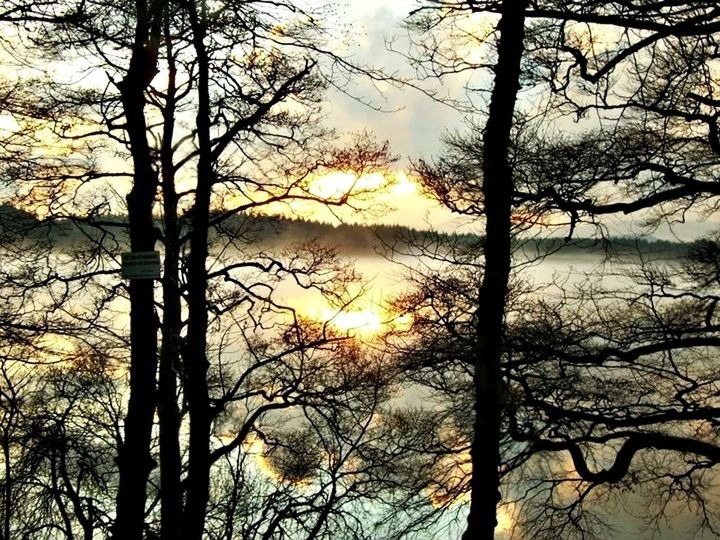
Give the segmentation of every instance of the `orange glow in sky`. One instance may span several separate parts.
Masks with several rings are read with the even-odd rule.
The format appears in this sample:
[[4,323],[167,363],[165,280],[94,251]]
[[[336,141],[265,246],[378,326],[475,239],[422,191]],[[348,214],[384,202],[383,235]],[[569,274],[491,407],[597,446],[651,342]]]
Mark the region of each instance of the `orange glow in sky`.
[[370,337],[379,333],[383,329],[384,323],[382,316],[379,310],[369,308],[367,309],[340,311],[339,312],[328,307],[319,309],[309,308],[307,315],[311,318],[319,322],[327,323],[338,331],[363,337]]
[[348,198],[349,205],[343,206],[326,206],[318,202],[299,200],[274,203],[263,206],[260,212],[264,214],[295,217],[331,223],[400,225],[420,229],[427,229],[429,224],[443,231],[454,231],[463,225],[457,217],[434,200],[424,194],[417,180],[410,174],[402,170],[362,175],[358,177],[352,173],[336,171],[311,179],[307,185],[307,191],[315,196],[332,200],[337,200],[347,193],[354,194]]

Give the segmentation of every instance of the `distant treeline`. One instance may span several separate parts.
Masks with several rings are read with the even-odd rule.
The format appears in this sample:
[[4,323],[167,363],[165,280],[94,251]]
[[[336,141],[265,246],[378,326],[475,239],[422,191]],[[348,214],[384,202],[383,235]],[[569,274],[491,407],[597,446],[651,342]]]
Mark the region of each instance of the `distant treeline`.
[[[213,227],[212,241],[221,242],[223,238],[233,237],[244,243],[269,248],[281,248],[296,242],[304,242],[315,239],[323,244],[335,247],[342,253],[350,255],[369,254],[390,246],[405,248],[410,245],[432,246],[451,245],[458,247],[479,248],[482,244],[482,237],[471,233],[449,233],[419,229],[398,225],[333,224],[298,218],[245,214],[239,214],[220,219],[220,214],[214,214],[210,219],[218,222]],[[108,241],[108,233],[112,233],[113,241],[119,244],[126,244],[126,217],[107,215],[92,220],[63,218],[39,220],[28,212],[6,205],[0,205],[0,239],[4,242],[36,238],[52,239],[59,247],[101,238]],[[679,257],[687,253],[690,244],[649,238],[620,237],[609,239],[595,239],[583,238],[567,240],[557,237],[536,237],[515,240],[517,251],[532,256],[549,253],[555,253],[568,255],[593,253],[626,254],[651,254],[663,257]],[[180,222],[188,224],[190,217],[186,215]],[[91,222],[98,222],[104,231],[100,231]]]
[[519,249],[530,255],[537,253],[557,253],[563,255],[587,254],[587,253],[615,255],[649,255],[660,257],[676,258],[686,255],[692,243],[676,242],[652,238],[620,237],[599,239],[589,238],[580,238],[568,240],[557,237],[549,238],[530,238],[519,241]]
[[[225,226],[226,230],[234,228],[254,232],[252,241],[274,246],[312,239],[317,239],[325,244],[338,247],[341,252],[361,254],[388,246],[428,245],[451,245],[470,248],[482,246],[483,237],[470,233],[451,233],[419,229],[398,225],[369,225],[324,223],[306,219],[257,215],[243,215],[230,218]],[[686,254],[690,244],[650,238],[619,237],[610,239],[581,238],[568,240],[560,237],[534,237],[515,240],[517,250],[530,255],[540,253],[560,253],[568,255],[584,253],[633,254],[653,254],[661,256],[676,257]]]

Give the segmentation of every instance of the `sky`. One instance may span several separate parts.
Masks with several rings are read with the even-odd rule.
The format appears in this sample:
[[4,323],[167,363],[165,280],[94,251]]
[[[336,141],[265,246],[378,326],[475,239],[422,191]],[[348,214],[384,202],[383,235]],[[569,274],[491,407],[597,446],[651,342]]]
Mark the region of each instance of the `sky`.
[[[442,152],[442,138],[446,133],[467,132],[467,119],[459,112],[411,88],[397,88],[386,85],[382,87],[382,95],[366,83],[360,81],[351,90],[383,108],[386,112],[376,111],[337,91],[332,91],[328,98],[328,123],[342,133],[367,130],[375,134],[379,140],[389,140],[393,152],[400,157],[395,167],[409,174],[411,160],[432,158]],[[394,39],[394,48],[402,50],[407,32],[402,26],[403,19],[416,5],[415,0],[346,0],[338,3],[338,26],[345,25],[349,35],[355,36],[355,45],[347,49],[353,60],[383,68],[389,72],[408,73],[407,63],[401,55],[388,50],[388,41]],[[394,211],[384,211],[381,218],[373,215],[372,220],[424,228],[430,225],[444,231],[462,230],[479,231],[481,226],[453,215],[422,195],[419,190],[411,191],[406,184],[401,197],[392,197]],[[673,240],[689,240],[714,231],[720,222],[715,216],[688,216],[687,223],[662,226],[655,230],[644,228],[642,216],[614,216],[604,220],[611,234],[626,236],[648,236]],[[458,98],[464,97],[464,80],[444,81],[439,88],[440,92]],[[353,221],[354,213],[340,214],[342,220]],[[580,228],[579,234],[592,234],[592,228]],[[489,81],[486,73],[482,82],[486,85]],[[391,198],[384,197],[383,203],[388,204]],[[321,219],[327,219],[327,215],[320,214]],[[577,130],[576,124],[568,129]]]
[[[447,105],[434,100],[421,92],[407,87],[400,88],[386,84],[373,85],[359,77],[347,89],[350,94],[372,102],[380,110],[376,110],[336,90],[330,90],[327,96],[327,123],[341,134],[369,131],[380,140],[389,140],[392,153],[400,157],[395,165],[396,185],[389,192],[378,196],[375,212],[364,216],[351,209],[331,212],[324,210],[296,211],[302,215],[326,221],[342,220],[348,222],[364,221],[424,228],[433,227],[443,231],[481,231],[481,224],[454,215],[423,195],[413,180],[411,162],[420,159],[430,159],[441,154],[443,136],[450,133],[467,132],[467,118],[461,113]],[[407,32],[402,26],[403,20],[416,5],[416,0],[325,0],[334,6],[329,23],[335,26],[335,34],[349,43],[341,50],[355,62],[377,67],[391,73],[410,74],[407,62],[401,55],[388,49],[388,43],[393,40],[395,49],[405,50]],[[690,223],[670,230],[666,227],[649,233],[660,238],[687,239],[706,233],[717,227],[717,218],[704,221],[690,218]],[[641,220],[624,217],[614,217],[607,220],[611,233],[642,236],[648,233],[642,226]],[[463,99],[465,79],[443,80],[437,88],[441,94]],[[475,75],[474,82],[487,87],[491,84],[488,74]],[[313,7],[324,0],[303,0]],[[336,175],[327,182],[339,180]],[[480,28],[483,22],[473,21]],[[0,117],[0,130],[4,119]]]
[[[327,123],[342,135],[366,131],[371,132],[378,140],[390,142],[392,153],[399,158],[389,175],[394,183],[390,190],[377,196],[374,201],[373,211],[363,215],[352,209],[327,209],[297,205],[293,210],[300,215],[325,221],[366,222],[404,225],[419,228],[435,227],[444,230],[454,230],[459,226],[476,228],[441,207],[434,201],[423,195],[410,174],[411,160],[427,159],[440,153],[442,135],[458,129],[463,126],[463,116],[455,110],[415,90],[384,85],[375,89],[367,79],[357,78],[347,87],[348,95],[332,88],[327,95]],[[328,22],[337,38],[347,42],[341,50],[358,64],[372,66],[391,72],[407,72],[407,65],[401,55],[388,51],[387,41],[395,38],[401,40],[406,31],[401,27],[403,19],[416,4],[415,0],[397,0],[392,2],[377,0],[326,0],[332,7]],[[12,77],[17,67],[8,56],[0,66],[3,76]],[[58,76],[77,78],[76,74],[84,72],[81,62],[69,70],[65,64]],[[0,115],[0,131],[13,128],[12,117]],[[451,94],[462,92],[461,85],[455,87],[443,82],[442,91]],[[106,84],[106,75],[101,70],[94,74],[99,78],[98,87]],[[350,96],[371,100],[377,111]],[[321,5],[325,0],[305,0],[310,7]],[[338,182],[338,175],[332,175],[328,183]],[[285,212],[281,206],[269,211]],[[340,185],[349,179],[340,177]],[[103,161],[109,163],[110,157],[104,156]],[[0,55],[7,56],[7,52],[0,50]],[[82,81],[88,82],[86,75]]]
[[[329,91],[327,107],[327,123],[341,133],[369,131],[380,140],[389,140],[393,154],[399,158],[394,167],[400,174],[398,183],[389,196],[383,195],[379,197],[382,208],[380,215],[376,212],[369,219],[375,222],[406,225],[421,228],[432,227],[448,231],[461,227],[472,230],[477,228],[477,224],[471,224],[441,207],[412,186],[411,162],[420,159],[429,159],[441,153],[443,135],[464,129],[464,116],[452,107],[432,99],[418,90],[394,87],[388,84],[379,86],[380,92],[367,81],[357,80],[347,93],[371,100],[377,111],[348,95],[335,90]],[[391,73],[409,73],[406,61],[401,55],[388,50],[388,41],[395,39],[396,47],[402,48],[406,30],[402,28],[402,20],[416,5],[415,0],[399,0],[392,2],[377,0],[348,0],[339,3],[337,26],[347,30],[353,42],[346,50],[355,62],[380,68]],[[458,96],[463,93],[461,81],[443,83],[439,90],[444,94]],[[353,212],[339,214],[343,220],[352,221],[358,216]],[[320,219],[332,219],[327,214],[319,212]]]
[[[439,151],[439,139],[447,130],[462,127],[463,115],[448,106],[437,102],[418,91],[407,88],[396,88],[383,84],[381,96],[368,85],[360,83],[358,90],[388,112],[378,112],[340,93],[333,92],[330,107],[330,123],[341,130],[355,130],[367,128],[391,141],[394,151],[406,158],[426,157]],[[396,38],[396,48],[403,48],[403,38],[407,32],[401,26],[404,17],[414,6],[413,0],[400,0],[396,2],[382,2],[378,0],[363,2],[355,0],[347,4],[351,7],[342,16],[348,21],[357,21],[352,27],[358,38],[355,46],[348,50],[356,61],[379,67],[389,72],[409,73],[406,61],[398,54],[388,50],[387,40]],[[456,96],[462,89],[449,87],[446,82],[443,89]]]

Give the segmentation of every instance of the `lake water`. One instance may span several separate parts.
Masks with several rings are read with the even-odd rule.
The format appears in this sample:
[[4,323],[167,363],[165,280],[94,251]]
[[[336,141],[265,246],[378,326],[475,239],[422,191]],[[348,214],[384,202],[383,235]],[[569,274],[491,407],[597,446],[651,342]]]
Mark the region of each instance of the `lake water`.
[[[637,267],[637,257],[628,257],[611,260],[600,254],[590,255],[567,254],[559,253],[532,264],[519,264],[517,276],[538,286],[536,294],[552,296],[560,294],[560,287],[569,290],[578,287],[588,287],[618,290],[631,290],[637,286],[627,272]],[[642,516],[649,504],[645,494],[636,490],[627,490],[613,498],[612,506],[600,506],[587,501],[587,508],[601,516],[609,526],[601,538],[623,540],[656,538],[664,540],[698,539],[717,538],[713,533],[697,532],[698,508],[674,500],[667,505],[667,518],[654,523],[647,523]],[[398,264],[378,256],[367,256],[355,258],[355,267],[371,280],[370,305],[381,306],[384,301],[403,291],[406,286],[403,276],[408,270],[404,266],[412,265],[412,259],[403,257]],[[424,403],[423,389],[410,387],[398,404],[418,405]],[[661,258],[653,264],[677,265],[678,260]],[[508,530],[499,530],[496,538],[508,538]],[[435,264],[439,272],[442,266],[438,263],[431,263],[424,268],[425,272]],[[505,517],[500,523],[507,525],[513,521]]]
[[[406,289],[405,275],[417,261],[411,257],[398,257],[395,261],[373,254],[366,254],[350,258],[356,270],[364,276],[367,293],[348,307],[348,314],[340,314],[317,295],[285,280],[280,284],[277,291],[279,299],[296,308],[298,312],[320,319],[332,318],[339,329],[357,334],[364,339],[372,339],[373,333],[380,331],[388,315],[384,310],[388,301]],[[554,283],[570,288],[593,283],[597,286],[616,288],[631,286],[630,280],[622,275],[632,260],[609,262],[601,255],[568,255],[560,253],[530,265],[521,264],[517,275],[539,286]],[[608,522],[615,529],[603,538],[624,540],[658,538],[665,540],[676,540],[688,538],[716,538],[708,533],[696,535],[693,527],[696,522],[695,509],[679,504],[671,503],[668,520],[657,523],[655,529],[650,529],[638,516],[646,505],[641,493],[628,492],[617,500],[617,504],[610,508],[592,508],[605,516]],[[409,387],[398,404],[416,405],[425,401],[421,388]],[[116,320],[118,329],[126,328],[127,321],[123,320],[122,312],[127,310],[127,303],[121,299],[116,307]],[[424,271],[442,271],[443,263],[425,261]],[[557,287],[540,288],[535,294],[555,295],[558,291]],[[501,530],[498,539],[506,536]]]

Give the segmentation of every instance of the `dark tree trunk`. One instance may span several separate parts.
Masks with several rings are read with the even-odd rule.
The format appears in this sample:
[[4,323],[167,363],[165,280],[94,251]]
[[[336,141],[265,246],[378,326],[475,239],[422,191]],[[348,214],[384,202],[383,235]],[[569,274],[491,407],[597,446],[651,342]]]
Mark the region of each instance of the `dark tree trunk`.
[[187,343],[184,352],[184,387],[190,420],[189,453],[187,480],[187,494],[183,517],[183,539],[201,540],[203,534],[206,509],[209,497],[211,415],[207,379],[209,363],[206,354],[208,319],[206,300],[207,280],[206,262],[208,254],[208,228],[210,199],[214,176],[211,152],[210,125],[209,60],[204,42],[205,28],[194,2],[189,2],[193,44],[197,58],[198,80],[198,110],[196,120],[198,143],[197,185],[192,213],[192,229],[190,237],[190,254],[188,260],[188,325]]
[[82,527],[83,533],[83,540],[93,540],[94,532],[94,525],[92,519],[91,507],[89,504],[87,516],[83,506],[79,491],[73,485],[67,467],[67,456],[69,449],[64,440],[59,453],[58,472],[64,484],[64,489],[62,490],[71,503],[73,508],[75,521]]
[[181,464],[179,433],[180,418],[177,400],[177,370],[180,361],[181,339],[181,302],[179,278],[179,265],[180,233],[178,223],[178,196],[176,190],[173,157],[173,140],[176,109],[176,69],[170,37],[169,22],[166,17],[165,27],[166,49],[168,68],[168,85],[163,113],[164,126],[161,152],[163,204],[165,232],[165,255],[163,271],[163,301],[162,348],[160,353],[158,410],[159,422],[161,524],[161,538],[169,540],[179,538],[182,510]]
[[491,540],[496,526],[496,505],[500,501],[499,480],[502,399],[502,382],[500,372],[500,361],[506,299],[511,262],[511,220],[513,181],[508,156],[515,104],[519,88],[520,64],[523,51],[525,10],[528,0],[503,0],[499,27],[500,35],[494,85],[484,137],[483,190],[486,221],[485,266],[475,321],[476,351],[474,380],[475,398],[475,421],[471,455],[473,468],[471,504],[464,540]]
[[[143,536],[147,478],[154,465],[150,452],[151,436],[156,395],[157,341],[158,324],[154,304],[154,281],[146,279],[130,281],[130,335],[131,349],[130,372],[130,395],[125,424],[125,438],[118,455],[119,485],[116,502],[116,519],[111,536],[118,540],[141,540]],[[119,85],[121,93],[134,170],[133,187],[127,198],[131,251],[154,251],[157,234],[154,227],[152,212],[158,181],[158,174],[154,168],[147,138],[147,126],[145,116],[145,91],[156,73],[162,0],[158,0],[149,6],[144,0],[137,0],[135,38],[130,64],[126,75]]]
[[52,495],[61,517],[64,528],[57,527],[64,532],[66,540],[75,540],[75,535],[73,529],[73,525],[70,513],[69,513],[62,495],[62,490],[59,485],[59,478],[57,468],[57,449],[52,449],[49,454],[50,466],[50,478],[52,490]]
[[[3,531],[2,540],[9,540],[11,537],[11,522],[13,507],[13,485],[14,479],[12,475],[11,456],[11,447],[10,436],[4,432],[2,440],[2,446],[4,462],[4,477],[5,487],[4,485]],[[11,414],[8,425],[12,425],[14,415]]]

